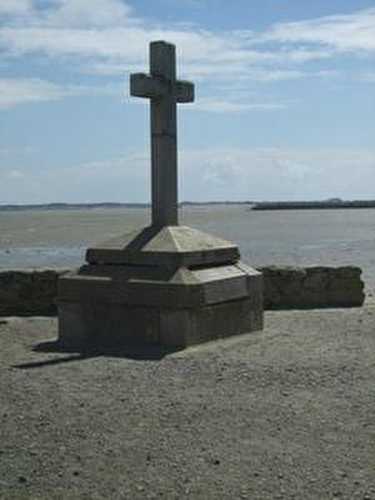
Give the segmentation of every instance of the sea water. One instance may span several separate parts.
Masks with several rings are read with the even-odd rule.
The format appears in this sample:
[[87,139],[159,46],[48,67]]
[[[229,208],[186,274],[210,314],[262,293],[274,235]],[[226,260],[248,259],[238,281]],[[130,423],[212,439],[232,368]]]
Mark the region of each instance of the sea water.
[[[370,209],[259,211],[251,211],[247,205],[187,205],[180,209],[180,223],[202,230],[235,242],[239,245],[243,260],[253,266],[277,264],[282,265],[356,265],[362,267],[367,288],[375,289],[375,210]],[[101,208],[100,209],[0,211],[0,269],[40,267],[75,267],[83,263],[85,250],[89,246],[115,236],[149,224],[149,208]]]

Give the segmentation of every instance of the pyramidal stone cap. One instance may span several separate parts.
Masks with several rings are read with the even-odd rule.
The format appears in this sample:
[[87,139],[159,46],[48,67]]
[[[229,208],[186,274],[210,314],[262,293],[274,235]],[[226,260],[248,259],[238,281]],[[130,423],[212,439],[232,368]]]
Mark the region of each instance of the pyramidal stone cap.
[[234,263],[238,261],[240,257],[238,246],[228,241],[186,226],[167,226],[160,228],[151,226],[133,231],[88,249],[86,255],[86,261],[91,264],[123,264],[168,266],[179,267],[187,267],[204,265]]

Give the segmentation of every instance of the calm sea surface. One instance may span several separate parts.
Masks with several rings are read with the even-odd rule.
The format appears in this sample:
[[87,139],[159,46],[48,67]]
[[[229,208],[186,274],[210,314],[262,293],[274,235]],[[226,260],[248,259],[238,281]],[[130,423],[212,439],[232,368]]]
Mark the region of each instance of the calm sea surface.
[[[234,206],[192,206],[182,208],[179,222],[236,242],[240,248],[243,260],[254,266],[274,264],[303,265],[357,265],[363,268],[366,287],[375,289],[375,209],[351,210],[251,211],[245,206]],[[0,212],[0,268],[56,267],[77,266],[82,262],[86,247],[149,223],[149,211],[145,209],[109,209]]]

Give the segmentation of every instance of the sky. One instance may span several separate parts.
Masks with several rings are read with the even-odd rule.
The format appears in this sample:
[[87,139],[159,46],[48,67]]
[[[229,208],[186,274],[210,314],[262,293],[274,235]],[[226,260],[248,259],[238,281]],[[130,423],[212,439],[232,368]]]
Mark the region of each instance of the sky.
[[195,201],[230,200],[307,200],[337,197],[345,199],[375,199],[375,1],[361,0],[155,0],[0,0],[0,204],[67,202],[146,202],[150,200],[150,173],[149,100],[129,97],[129,75],[134,72],[148,72],[148,44],[154,40],[164,40],[176,44],[178,77],[194,82],[197,96],[193,104],[178,104],[179,199]]

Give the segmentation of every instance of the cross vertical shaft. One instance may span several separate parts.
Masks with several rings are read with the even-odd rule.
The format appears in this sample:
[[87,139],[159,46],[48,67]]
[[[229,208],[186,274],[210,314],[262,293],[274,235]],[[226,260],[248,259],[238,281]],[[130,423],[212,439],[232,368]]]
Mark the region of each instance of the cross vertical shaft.
[[152,225],[158,227],[178,224],[177,169],[177,102],[192,102],[194,98],[194,86],[189,82],[176,80],[176,63],[175,46],[162,41],[150,43],[150,75],[141,74],[133,74],[130,81],[131,95],[139,97],[151,98],[151,174],[152,196]]
[[[171,92],[159,99],[151,99],[151,167],[152,173],[151,178],[152,200],[152,225],[159,226],[178,225],[178,196],[177,173],[177,109],[175,96]],[[151,75],[157,78],[165,78],[173,87],[176,81],[175,48],[172,44],[155,43],[150,45],[150,63]]]

